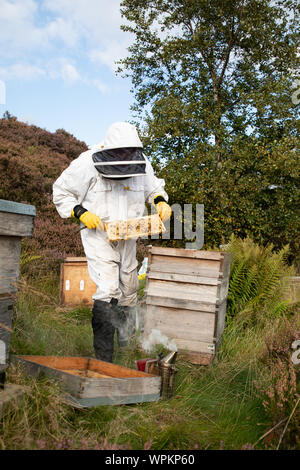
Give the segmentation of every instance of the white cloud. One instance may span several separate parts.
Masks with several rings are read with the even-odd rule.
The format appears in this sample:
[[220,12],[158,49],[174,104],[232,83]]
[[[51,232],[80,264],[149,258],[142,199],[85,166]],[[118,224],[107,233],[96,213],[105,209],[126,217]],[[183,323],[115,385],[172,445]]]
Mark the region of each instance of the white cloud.
[[114,63],[127,55],[127,48],[130,42],[130,34],[121,31],[120,26],[126,21],[121,17],[120,8],[120,0],[89,0],[88,3],[84,0],[48,0],[44,0],[43,6],[54,13],[58,14],[65,23],[73,26],[69,26],[69,30],[75,30],[79,32],[81,38],[85,38],[88,44],[87,54],[92,62],[107,66],[114,72],[116,68]]
[[99,90],[101,94],[105,94],[108,93],[109,89],[109,87],[104,83],[100,80],[99,79],[95,79],[90,82],[89,83]]
[[94,49],[89,53],[89,57],[91,61],[95,63],[99,63],[105,65],[110,68],[114,73],[117,67],[115,62],[121,59],[126,57],[127,51],[126,43],[122,43],[115,41],[111,41],[100,49]]
[[102,40],[106,37],[112,37],[117,34],[120,37],[125,34],[120,31],[120,26],[122,22],[120,11],[120,0],[71,0],[44,0],[43,4],[43,8],[58,15],[66,21],[72,22],[75,26],[79,28],[82,34],[88,35],[91,41],[98,40]]
[[33,65],[27,64],[18,63],[5,67],[0,67],[0,78],[3,80],[17,79],[26,80],[30,80],[38,78],[45,76],[46,72],[41,68]]
[[62,18],[56,18],[55,20],[50,22],[47,26],[45,30],[45,35],[48,41],[53,40],[60,40],[68,47],[75,47],[79,39],[79,35],[78,31],[70,21],[67,21]]
[[62,67],[61,72],[61,76],[64,81],[69,82],[74,82],[80,80],[80,76],[76,69],[73,65],[69,64],[64,64]]
[[42,28],[37,27],[34,23],[38,8],[37,3],[33,0],[10,0],[0,0],[0,45],[2,55],[14,57],[23,53],[24,49],[31,49],[37,47],[41,47],[45,41],[45,34]]
[[[79,72],[84,60],[88,60],[92,64],[106,67],[114,73],[116,67],[114,62],[126,56],[130,35],[122,32],[119,26],[124,22],[120,13],[120,0],[0,0],[0,46],[2,54],[0,66],[0,78],[7,79],[18,78],[28,80],[43,77],[54,79],[61,79],[70,84],[81,81],[87,85],[96,87],[103,94],[108,92],[110,87],[100,79],[88,75],[89,66],[83,72]],[[58,58],[63,55],[64,59]]]

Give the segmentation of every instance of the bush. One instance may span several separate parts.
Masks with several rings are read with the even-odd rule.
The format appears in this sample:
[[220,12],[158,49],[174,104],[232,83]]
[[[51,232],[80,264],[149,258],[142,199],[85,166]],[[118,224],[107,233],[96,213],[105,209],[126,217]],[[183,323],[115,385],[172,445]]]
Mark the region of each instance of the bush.
[[249,238],[242,239],[236,238],[232,235],[226,251],[230,252],[232,256],[227,308],[227,317],[230,318],[236,317],[245,324],[250,322],[254,323],[258,322],[263,323],[265,319],[276,318],[288,312],[292,305],[291,297],[291,293],[289,289],[289,277],[294,274],[294,268],[286,264],[286,260],[289,253],[289,247],[286,246],[277,252],[273,252],[274,245],[270,244],[265,247],[259,245],[255,243]]

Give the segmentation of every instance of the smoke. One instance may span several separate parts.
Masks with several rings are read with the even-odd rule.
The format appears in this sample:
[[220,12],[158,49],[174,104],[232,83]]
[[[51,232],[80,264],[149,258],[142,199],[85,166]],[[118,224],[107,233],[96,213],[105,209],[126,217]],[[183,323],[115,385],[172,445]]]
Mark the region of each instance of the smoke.
[[162,344],[165,348],[171,351],[177,351],[177,347],[175,342],[173,341],[175,340],[170,340],[167,336],[162,334],[159,330],[153,329],[152,329],[150,334],[142,341],[142,347],[145,351],[150,352],[154,346],[154,345],[158,344]]

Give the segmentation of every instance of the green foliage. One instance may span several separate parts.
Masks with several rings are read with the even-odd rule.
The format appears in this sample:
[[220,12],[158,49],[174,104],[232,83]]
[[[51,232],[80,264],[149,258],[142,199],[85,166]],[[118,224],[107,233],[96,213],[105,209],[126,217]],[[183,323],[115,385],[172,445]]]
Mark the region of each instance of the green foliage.
[[244,239],[238,239],[232,236],[226,250],[231,253],[232,258],[227,307],[227,316],[231,318],[235,317],[243,323],[262,323],[271,318],[275,318],[282,315],[290,310],[292,306],[291,295],[289,288],[289,276],[293,275],[294,271],[293,267],[287,266],[286,261],[289,250],[288,245],[278,252],[274,252],[272,243],[265,247],[261,247],[248,238]]
[[299,157],[299,106],[294,105],[291,98],[293,81],[296,77],[299,64],[298,45],[298,22],[299,2],[286,0],[273,2],[265,0],[230,1],[156,0],[145,2],[134,0],[122,0],[122,12],[128,23],[122,28],[133,33],[135,40],[129,49],[129,56],[120,63],[120,70],[132,78],[136,103],[134,107],[147,150],[159,175],[165,178],[171,203],[203,203],[205,212],[205,240],[207,246],[216,246],[229,239],[231,234],[242,237],[250,236],[259,244],[273,243],[277,250],[290,243],[291,259],[299,257],[299,180],[297,172]]

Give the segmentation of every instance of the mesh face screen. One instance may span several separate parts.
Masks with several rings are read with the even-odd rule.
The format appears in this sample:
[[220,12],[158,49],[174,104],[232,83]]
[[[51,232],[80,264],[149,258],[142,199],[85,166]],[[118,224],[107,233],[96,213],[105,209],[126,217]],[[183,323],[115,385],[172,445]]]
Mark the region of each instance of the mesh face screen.
[[95,167],[104,177],[115,178],[145,174],[146,162],[141,148],[130,147],[132,148],[124,148],[105,150],[95,153],[92,157]]

